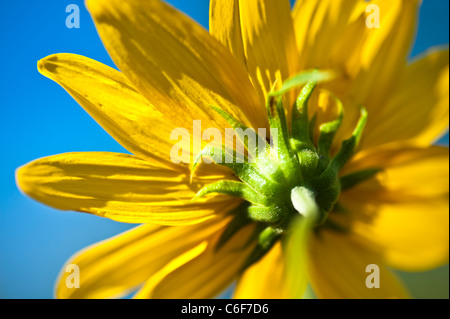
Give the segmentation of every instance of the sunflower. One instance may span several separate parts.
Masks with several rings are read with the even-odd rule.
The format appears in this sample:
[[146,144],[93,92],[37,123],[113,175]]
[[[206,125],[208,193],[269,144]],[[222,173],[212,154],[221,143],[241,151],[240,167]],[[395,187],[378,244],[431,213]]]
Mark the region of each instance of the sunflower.
[[[106,298],[122,296],[138,289],[137,298],[212,298],[236,281],[235,298],[301,298],[308,281],[319,298],[406,298],[408,294],[389,268],[419,272],[448,262],[448,149],[431,145],[448,126],[448,49],[434,49],[409,64],[406,59],[414,36],[419,0],[371,1],[380,9],[380,28],[366,26],[368,2],[361,0],[298,0],[292,11],[288,0],[211,0],[209,32],[161,0],[87,0],[87,5],[105,46],[120,71],[83,56],[57,53],[38,61],[39,72],[61,85],[109,134],[134,155],[102,152],[62,154],[39,159],[17,169],[17,184],[30,197],[58,209],[89,213],[122,222],[142,224],[131,230],[79,252],[67,262],[80,266],[80,288],[68,288],[65,267],[56,286],[57,298]],[[222,163],[223,149],[201,142],[197,154],[188,143],[177,164],[170,157],[174,144],[172,133],[180,128],[194,128],[196,119],[207,128],[269,128],[279,130],[274,144],[264,140],[254,163]],[[379,286],[371,289],[367,284],[368,266],[379,268]],[[241,139],[248,148],[249,139]]]

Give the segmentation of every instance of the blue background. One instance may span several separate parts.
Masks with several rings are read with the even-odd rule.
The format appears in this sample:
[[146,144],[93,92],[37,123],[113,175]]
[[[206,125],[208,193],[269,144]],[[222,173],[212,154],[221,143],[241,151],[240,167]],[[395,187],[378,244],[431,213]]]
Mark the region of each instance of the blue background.
[[[75,252],[88,245],[133,227],[87,214],[58,211],[37,203],[20,193],[15,184],[14,172],[17,167],[40,157],[71,151],[107,151],[124,152],[123,148],[119,145],[92,120],[62,88],[39,74],[36,68],[37,60],[50,54],[65,52],[80,54],[114,66],[103,47],[89,15],[85,9],[82,1],[47,1],[3,1],[0,13],[1,72],[0,85],[1,95],[0,140],[1,144],[0,171],[0,298],[52,298],[55,279],[64,262]],[[448,18],[449,1],[445,0],[425,0],[420,12],[420,21],[417,39],[412,53],[413,57],[432,46],[449,43]],[[415,274],[401,274],[415,297],[448,297],[448,266],[430,272]],[[185,1],[172,0],[171,3],[206,27],[208,26],[208,0]],[[66,16],[65,7],[72,3],[79,5],[81,13],[81,24],[79,29],[68,29],[65,25]],[[440,143],[449,143],[447,134]]]

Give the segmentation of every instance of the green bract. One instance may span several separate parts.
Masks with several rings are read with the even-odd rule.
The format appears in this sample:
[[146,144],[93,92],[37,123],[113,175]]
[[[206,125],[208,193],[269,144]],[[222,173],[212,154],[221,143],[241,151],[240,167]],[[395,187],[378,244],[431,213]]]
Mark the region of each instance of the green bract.
[[[257,222],[259,226],[256,233],[259,245],[247,263],[252,263],[264,254],[288,228],[295,217],[312,218],[314,226],[322,224],[335,205],[342,187],[349,187],[374,175],[378,170],[367,170],[339,179],[339,171],[355,152],[367,120],[367,111],[362,107],[360,118],[351,137],[343,142],[339,151],[332,158],[330,152],[334,137],[344,118],[342,103],[336,98],[338,109],[338,115],[336,119],[320,126],[317,147],[313,142],[311,127],[315,124],[310,122],[308,114],[308,102],[318,82],[332,79],[332,73],[319,71],[310,71],[296,76],[285,82],[281,89],[270,93],[266,103],[271,134],[271,143],[256,134],[256,141],[241,133],[250,129],[225,112],[213,107],[235,130],[240,141],[245,145],[247,153],[243,155],[244,161],[238,161],[236,151],[225,146],[207,146],[200,152],[194,162],[193,171],[203,157],[209,157],[215,163],[232,169],[239,181],[226,180],[211,184],[201,189],[196,198],[212,193],[221,193],[242,198],[247,202],[235,211],[235,218],[219,242],[219,247],[238,230],[250,222]],[[296,101],[292,113],[290,129],[286,118],[282,95],[299,85],[304,85]]]

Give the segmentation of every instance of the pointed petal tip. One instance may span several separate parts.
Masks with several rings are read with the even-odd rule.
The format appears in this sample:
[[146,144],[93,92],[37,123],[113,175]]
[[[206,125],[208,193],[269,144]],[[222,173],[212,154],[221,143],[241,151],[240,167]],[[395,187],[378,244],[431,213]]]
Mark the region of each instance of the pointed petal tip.
[[30,167],[33,165],[34,161],[33,161],[16,168],[15,173],[15,183],[18,189],[22,195],[32,198],[34,200],[39,201],[37,193],[38,193],[32,182],[30,182]]
[[44,75],[44,74],[46,70],[45,65],[45,60],[49,57],[44,57],[46,58],[43,58],[37,61],[37,66],[38,72]]
[[17,187],[22,194],[24,194],[24,189],[23,185],[22,181],[23,182],[21,178],[23,170],[25,166],[26,165],[24,165],[17,168],[16,167],[15,174],[15,183],[17,186]]
[[24,195],[29,196],[33,198],[33,193],[31,185],[28,182],[27,184],[26,175],[27,177],[29,166],[34,162],[30,162],[19,167],[15,169],[15,183],[19,191]]
[[58,56],[62,54],[51,54],[39,60],[38,59],[37,66],[38,72],[47,77],[49,73],[53,73],[56,69],[58,62]]

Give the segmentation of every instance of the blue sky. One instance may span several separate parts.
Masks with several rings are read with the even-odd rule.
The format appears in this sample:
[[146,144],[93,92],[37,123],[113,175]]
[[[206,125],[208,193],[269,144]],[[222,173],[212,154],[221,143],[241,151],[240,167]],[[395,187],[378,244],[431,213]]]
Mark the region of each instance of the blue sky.
[[[11,1],[3,2],[0,14],[0,34],[2,69],[0,84],[1,95],[0,140],[2,149],[0,177],[0,298],[51,298],[56,277],[63,264],[73,253],[86,246],[130,228],[131,225],[117,223],[109,220],[85,214],[58,211],[37,203],[21,194],[15,185],[14,172],[16,168],[36,158],[70,151],[103,151],[124,152],[123,148],[119,145],[79,107],[66,92],[53,82],[39,74],[36,67],[37,60],[50,54],[65,52],[81,54],[112,66],[112,62],[103,47],[89,15],[80,0],[42,1]],[[420,15],[420,21],[417,39],[411,56],[419,54],[434,45],[449,44],[448,0],[424,0]],[[184,1],[168,1],[204,25],[208,24],[208,0]],[[433,273],[433,277],[427,277],[428,274],[404,275],[412,289],[417,289],[416,296],[420,296],[419,282],[427,289],[445,278],[448,296],[448,268],[443,268]],[[80,29],[69,29],[65,27],[66,6],[73,3],[81,6]],[[448,134],[442,141],[448,143]]]

